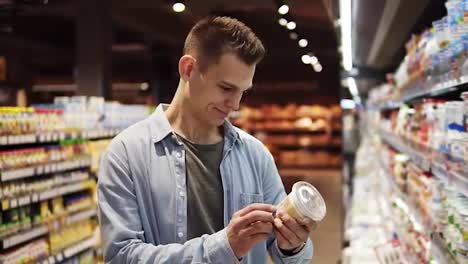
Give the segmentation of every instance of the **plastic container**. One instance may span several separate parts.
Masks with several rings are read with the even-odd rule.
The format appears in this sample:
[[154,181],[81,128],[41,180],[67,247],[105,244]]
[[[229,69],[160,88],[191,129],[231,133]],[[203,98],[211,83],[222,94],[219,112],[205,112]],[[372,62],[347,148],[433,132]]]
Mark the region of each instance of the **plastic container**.
[[314,221],[321,221],[325,217],[326,213],[326,206],[324,201],[321,195],[316,188],[312,185],[308,183],[303,181],[299,181],[293,185],[292,191],[277,207],[278,209],[287,213],[291,216],[298,220],[303,221],[307,219],[310,219]]

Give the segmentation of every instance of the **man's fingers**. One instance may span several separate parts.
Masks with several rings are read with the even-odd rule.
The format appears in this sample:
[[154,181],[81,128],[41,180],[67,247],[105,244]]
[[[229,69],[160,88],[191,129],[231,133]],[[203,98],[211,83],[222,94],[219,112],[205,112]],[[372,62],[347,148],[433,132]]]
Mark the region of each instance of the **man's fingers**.
[[317,222],[314,221],[309,219],[304,219],[306,220],[298,220],[298,223],[305,227],[309,232],[315,230],[317,226]]
[[292,245],[296,245],[301,243],[302,241],[302,239],[300,238],[292,231],[278,218],[277,217],[274,221],[275,228],[280,232],[283,237],[287,239]]
[[279,247],[284,248],[290,248],[292,246],[291,244],[279,231],[275,230],[274,229],[275,236]]
[[269,235],[273,230],[273,226],[272,223],[257,222],[243,229],[239,232],[239,236],[251,236],[257,234],[265,234]]
[[236,213],[239,216],[243,216],[253,211],[263,211],[268,212],[271,214],[275,209],[276,208],[272,205],[268,204],[254,203],[255,204],[251,204],[240,210]]
[[239,218],[238,217],[240,226],[245,227],[259,221],[264,222],[268,222],[272,223],[273,222],[273,218],[272,214],[264,211],[255,210]]
[[309,231],[306,226],[304,226],[299,223],[292,217],[285,213],[281,212],[280,212],[278,216],[287,227],[288,229],[292,231],[297,238],[301,241],[304,241],[309,235]]
[[249,237],[249,242],[254,242],[252,243],[256,244],[263,241],[267,240],[269,235],[267,234],[256,234]]

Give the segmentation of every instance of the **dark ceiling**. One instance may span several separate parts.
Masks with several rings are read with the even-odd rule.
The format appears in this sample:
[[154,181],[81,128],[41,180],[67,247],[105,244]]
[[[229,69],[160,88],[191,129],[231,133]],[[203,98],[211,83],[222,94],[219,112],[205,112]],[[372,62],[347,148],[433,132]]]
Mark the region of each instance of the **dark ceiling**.
[[[177,77],[177,62],[181,52],[184,39],[190,28],[198,19],[208,15],[228,15],[239,19],[251,27],[263,41],[267,49],[267,55],[258,68],[254,83],[258,88],[246,99],[253,102],[260,101],[283,102],[337,102],[339,95],[339,56],[337,46],[337,38],[330,11],[326,6],[330,5],[330,1],[308,0],[287,1],[290,6],[289,18],[297,22],[296,32],[302,37],[308,39],[309,46],[301,49],[296,42],[289,38],[289,31],[278,24],[279,16],[277,12],[280,2],[272,0],[245,0],[233,1],[225,0],[185,1],[188,10],[182,13],[173,13],[172,2],[165,0],[115,0],[108,3],[112,13],[112,76],[115,81],[144,81],[150,79],[154,68],[163,69],[157,77],[168,79],[168,86],[159,93],[163,96],[170,97],[175,88]],[[85,0],[50,0],[45,4],[38,0],[30,1],[14,1],[18,4],[15,12],[2,11],[4,30],[0,35],[0,52],[7,54],[18,54],[28,63],[35,80],[47,80],[59,78],[73,80],[76,58],[76,21],[79,17],[77,4]],[[310,65],[304,65],[301,61],[301,56],[308,52],[313,52],[323,66],[323,71],[317,74]],[[88,4],[93,4],[92,0],[86,0]],[[5,25],[11,25],[11,31]],[[5,14],[11,15],[5,19]]]
[[[173,2],[168,0],[100,0],[111,13],[112,21],[112,41],[109,45],[112,51],[112,77],[115,82],[140,82],[156,78],[162,80],[159,93],[164,102],[170,100],[178,81],[177,64],[184,39],[191,26],[199,19],[207,15],[226,15],[238,18],[251,27],[263,41],[268,51],[264,61],[259,65],[255,79],[256,90],[246,99],[250,102],[264,101],[280,103],[295,102],[336,102],[340,95],[340,69],[338,7],[339,0],[289,0],[290,10],[287,18],[297,22],[297,33],[308,40],[309,46],[301,49],[296,42],[289,38],[289,31],[278,24],[277,8],[281,4],[281,0],[245,0],[231,1],[225,0],[185,1],[188,10],[182,13],[174,13],[171,8]],[[0,0],[0,55],[20,58],[9,65],[17,78],[29,78],[36,82],[52,82],[56,80],[72,82],[76,67],[77,19],[87,16],[79,13],[79,4],[96,5],[95,0]],[[360,70],[356,78],[360,92],[364,94],[371,88],[385,80],[385,74],[395,70],[405,55],[404,45],[413,33],[419,33],[445,14],[444,0],[391,1],[387,0],[352,0],[353,65]],[[323,72],[315,73],[310,65],[304,65],[299,58],[307,52],[314,52],[323,66]],[[5,4],[9,2],[17,5]]]

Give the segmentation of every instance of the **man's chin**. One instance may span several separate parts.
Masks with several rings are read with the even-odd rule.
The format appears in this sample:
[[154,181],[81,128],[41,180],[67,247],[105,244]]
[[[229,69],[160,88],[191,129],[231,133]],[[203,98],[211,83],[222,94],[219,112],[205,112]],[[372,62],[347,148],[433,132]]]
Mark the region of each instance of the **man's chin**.
[[224,123],[226,119],[223,119],[217,118],[212,121],[214,121],[214,125],[218,127],[224,124]]

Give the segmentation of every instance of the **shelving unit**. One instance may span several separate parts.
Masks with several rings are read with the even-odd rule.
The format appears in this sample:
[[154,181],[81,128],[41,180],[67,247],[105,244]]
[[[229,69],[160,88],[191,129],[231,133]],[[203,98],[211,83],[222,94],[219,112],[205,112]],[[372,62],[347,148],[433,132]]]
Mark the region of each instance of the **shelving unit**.
[[0,182],[4,182],[39,176],[52,173],[61,172],[77,169],[85,168],[89,167],[91,163],[91,159],[87,154],[82,157],[75,158],[72,160],[51,163],[47,164],[44,164],[22,168],[14,169],[0,172]]
[[101,130],[80,131],[66,132],[55,132],[35,134],[18,135],[0,136],[0,147],[16,145],[28,144],[45,143],[54,143],[62,140],[77,139],[91,139],[108,138],[116,136],[122,130],[118,129],[103,129]]
[[327,168],[339,168],[341,165],[341,109],[337,107],[287,105],[287,106],[268,105],[258,108],[243,107],[239,112],[234,114],[233,123],[262,141],[269,149],[272,153],[279,169],[299,169],[296,171],[303,171]]
[[77,243],[76,244],[65,249],[61,252],[55,255],[51,256],[44,260],[38,263],[43,264],[53,264],[60,263],[65,260],[75,256],[84,251],[89,249],[93,249],[97,245],[97,241],[94,237],[90,237]]
[[[379,159],[383,177],[382,181],[389,186],[394,197],[401,204],[416,230],[428,238],[429,250],[432,258],[439,263],[465,263],[461,260],[464,256],[457,256],[452,238],[447,238],[447,231],[441,225],[440,221],[434,215],[423,201],[424,199],[428,204],[428,198],[418,198],[417,203],[409,198],[414,196],[414,186],[409,186],[415,177],[421,177],[420,181],[427,182],[433,186],[444,185],[444,192],[468,197],[468,171],[466,170],[467,158],[459,149],[464,148],[464,140],[468,136],[467,132],[449,132],[448,126],[453,118],[454,112],[447,112],[447,116],[439,116],[437,112],[425,114],[417,111],[424,111],[423,98],[437,96],[439,101],[445,98],[460,98],[453,93],[460,93],[468,89],[467,78],[461,78],[454,81],[436,85],[423,89],[409,87],[401,96],[400,101],[386,102],[379,105],[371,105],[367,110],[366,116],[369,133],[380,139],[383,156]],[[409,159],[406,167],[410,166],[404,180],[406,190],[401,190],[401,184],[397,183],[388,162],[383,161],[388,158],[389,153],[395,153],[391,157],[396,160],[396,154],[403,155]],[[441,134],[434,129],[439,129],[438,123],[430,124],[422,123],[427,121],[421,118],[428,118],[434,122],[446,122],[446,131]],[[403,241],[407,241],[407,231],[395,230],[396,235]],[[421,171],[421,175],[417,174],[410,177],[411,171],[411,165]],[[464,220],[459,219],[456,226],[463,230]],[[430,129],[423,134],[412,127]],[[448,225],[453,224],[449,213]],[[431,189],[426,189],[431,195],[435,195]],[[408,112],[406,119],[400,116]],[[446,146],[437,147],[441,144],[446,144]],[[411,251],[407,251],[407,255],[411,255]],[[441,135],[446,138],[440,140]]]
[[[53,215],[39,223],[26,222],[16,225],[9,230],[2,227],[3,236],[0,237],[0,248],[2,252],[0,256],[0,263],[3,253],[11,252],[25,244],[48,236],[52,232],[66,228],[74,224],[96,218],[97,210],[95,203],[84,203],[79,206],[71,207],[59,215]],[[10,211],[28,206],[35,208],[36,204],[46,202],[58,198],[76,194],[84,191],[94,193],[96,186],[96,179],[90,178],[88,173],[85,177],[70,180],[62,185],[58,185],[52,188],[38,192],[32,192],[12,197],[2,198],[0,206],[3,215]],[[41,181],[42,177],[47,177],[58,173],[71,172],[76,170],[89,171],[92,163],[92,156],[87,153],[72,159],[0,171],[0,186],[22,181],[30,182],[30,180]],[[57,144],[62,140],[71,139],[95,139],[110,138],[119,133],[121,129],[80,131],[66,133],[62,132],[34,135],[26,135],[4,136],[1,139],[4,144],[0,145],[0,149],[5,148],[10,149],[15,146],[19,149],[24,148],[24,145],[42,144],[46,143]],[[90,237],[71,246],[52,256],[38,262],[51,264],[58,263],[77,255],[88,249],[94,249],[97,244],[96,238]]]

